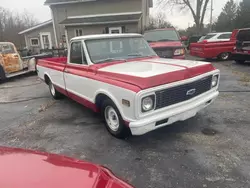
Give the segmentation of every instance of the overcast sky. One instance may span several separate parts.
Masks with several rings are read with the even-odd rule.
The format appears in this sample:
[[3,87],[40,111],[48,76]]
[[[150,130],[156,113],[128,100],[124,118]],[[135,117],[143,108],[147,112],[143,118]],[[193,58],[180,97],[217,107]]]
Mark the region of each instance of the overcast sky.
[[[45,1],[46,0],[0,0],[1,2],[0,6],[7,8],[13,11],[17,11],[21,12],[25,10],[27,10],[32,14],[40,21],[45,21],[50,19],[51,18],[50,13],[50,11],[48,7],[43,5]],[[174,11],[166,10],[167,19],[175,26],[179,28],[185,28],[194,23],[191,15],[187,12],[180,13],[179,11],[175,10]],[[228,0],[214,0],[214,18],[216,18],[225,4]],[[205,23],[209,22],[209,14],[206,15]],[[154,8],[151,12],[153,13],[157,11],[157,8]]]

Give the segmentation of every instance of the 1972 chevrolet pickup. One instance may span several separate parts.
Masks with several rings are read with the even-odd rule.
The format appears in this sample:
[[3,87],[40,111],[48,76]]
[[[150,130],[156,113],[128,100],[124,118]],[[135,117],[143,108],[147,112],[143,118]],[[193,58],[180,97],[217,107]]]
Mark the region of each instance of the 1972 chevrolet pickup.
[[48,84],[51,95],[56,99],[64,95],[103,115],[107,130],[114,136],[120,138],[126,138],[129,134],[136,135],[142,135],[151,131],[178,121],[183,121],[194,116],[202,109],[206,107],[214,101],[219,94],[218,90],[220,71],[211,64],[206,62],[166,59],[159,58],[140,34],[114,34],[110,35],[92,35],[73,38],[70,42],[70,48],[68,54],[68,58],[58,58],[42,59],[37,62],[38,76]]

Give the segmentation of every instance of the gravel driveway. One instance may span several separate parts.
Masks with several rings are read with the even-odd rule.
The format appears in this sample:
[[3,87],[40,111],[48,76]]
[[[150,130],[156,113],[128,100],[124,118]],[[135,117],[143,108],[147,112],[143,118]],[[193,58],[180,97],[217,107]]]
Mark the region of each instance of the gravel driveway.
[[35,75],[18,77],[0,85],[0,145],[33,149],[65,155],[105,165],[118,175],[138,188],[179,188],[226,187],[231,188],[250,187],[250,103],[250,64],[242,65],[237,65],[229,61],[212,63],[221,70],[220,95],[216,102],[201,112],[196,117],[184,122],[180,122],[139,137],[132,137],[127,140],[118,140],[108,134],[99,116],[78,104],[68,99],[57,101],[51,99],[47,86],[39,81]]

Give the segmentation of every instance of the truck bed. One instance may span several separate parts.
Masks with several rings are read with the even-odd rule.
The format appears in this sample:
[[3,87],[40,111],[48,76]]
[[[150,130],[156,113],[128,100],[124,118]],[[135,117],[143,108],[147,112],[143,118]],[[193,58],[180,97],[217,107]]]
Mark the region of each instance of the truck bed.
[[190,53],[193,57],[194,56],[202,58],[213,58],[217,57],[221,54],[225,52],[229,52],[232,53],[236,43],[235,41],[229,41],[227,42],[218,42],[200,43],[192,43],[190,46]]
[[61,57],[59,58],[51,58],[39,59],[37,63],[37,65],[43,66],[49,68],[54,69],[59,71],[63,71],[65,68],[67,61],[67,57]]

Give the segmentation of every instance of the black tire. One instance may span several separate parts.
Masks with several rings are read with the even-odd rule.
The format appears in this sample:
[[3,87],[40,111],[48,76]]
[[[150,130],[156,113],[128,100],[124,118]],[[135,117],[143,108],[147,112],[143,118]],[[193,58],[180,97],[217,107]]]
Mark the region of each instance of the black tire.
[[59,92],[58,92],[51,81],[50,80],[48,84],[50,93],[55,100],[58,100],[63,98],[63,95]]
[[223,52],[225,53],[221,53],[218,57],[218,59],[222,61],[226,61],[230,59],[231,55],[231,53],[227,52]]
[[2,66],[0,64],[0,82],[2,82],[7,79],[6,78],[5,72]]
[[245,60],[236,60],[234,61],[238,64],[244,64],[245,62]]
[[[106,99],[102,104],[101,111],[101,113],[104,119],[105,125],[105,126],[110,134],[117,138],[122,139],[128,138],[131,134],[130,129],[125,125],[120,113],[116,106],[110,99]],[[114,113],[113,120],[111,120],[118,123],[117,128],[114,128],[114,125],[113,127],[111,122],[111,125],[108,119],[107,114],[108,112],[113,113]]]

